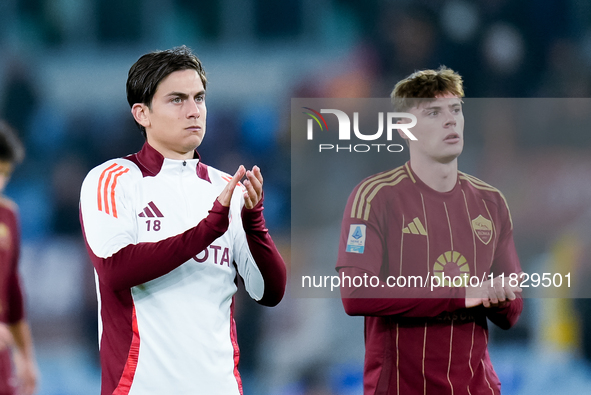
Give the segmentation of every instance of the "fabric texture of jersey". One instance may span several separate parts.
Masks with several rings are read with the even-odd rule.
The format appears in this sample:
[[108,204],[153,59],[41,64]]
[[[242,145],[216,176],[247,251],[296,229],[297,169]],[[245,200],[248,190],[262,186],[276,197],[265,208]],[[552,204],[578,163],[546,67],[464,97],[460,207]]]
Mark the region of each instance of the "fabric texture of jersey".
[[95,269],[99,307],[99,336],[102,371],[102,394],[242,394],[242,386],[237,367],[239,354],[233,317],[233,297],[237,289],[236,282],[238,272],[251,297],[260,302],[267,298],[276,299],[269,304],[277,304],[283,293],[280,283],[285,283],[284,264],[264,226],[261,203],[251,210],[243,210],[244,200],[239,186],[235,191],[229,208],[222,206],[216,199],[232,176],[202,164],[196,152],[194,160],[168,160],[146,143],[140,152],[122,159],[111,160],[91,170],[84,181],[81,193],[80,217],[89,253]]
[[[24,318],[23,297],[18,272],[18,264],[20,252],[20,230],[16,205],[5,198],[0,197],[0,322],[7,324],[15,324]],[[7,395],[16,394],[16,378],[13,373],[10,348],[0,352],[0,395]]]
[[386,286],[387,277],[435,276],[445,281],[445,276],[464,278],[475,276],[481,279],[491,273],[495,276],[522,272],[513,241],[511,218],[504,198],[498,190],[472,176],[459,172],[455,188],[443,194],[430,188],[417,177],[407,162],[404,166],[366,178],[353,191],[348,200],[343,219],[337,268],[350,276],[367,274],[379,277],[380,285],[374,288],[352,287],[342,288],[343,303],[349,315],[365,315],[365,339],[364,394],[437,394],[471,395],[500,393],[500,383],[490,361],[487,348],[488,337],[487,318],[506,330],[518,320],[524,302],[519,298],[501,307],[487,309],[482,306],[465,309],[465,284],[451,284],[434,290],[416,285],[394,288]]

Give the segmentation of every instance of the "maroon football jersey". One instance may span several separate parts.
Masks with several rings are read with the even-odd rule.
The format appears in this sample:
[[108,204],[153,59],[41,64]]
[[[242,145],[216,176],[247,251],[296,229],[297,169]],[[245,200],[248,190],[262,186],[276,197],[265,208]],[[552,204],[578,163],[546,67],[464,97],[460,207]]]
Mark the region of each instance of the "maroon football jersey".
[[[10,324],[15,323],[23,319],[23,299],[18,274],[18,264],[20,249],[20,235],[16,210],[14,203],[0,197],[0,322]],[[0,352],[0,394],[5,395],[14,394],[16,382],[13,373],[10,351],[7,349]]]
[[[491,273],[495,276],[522,272],[513,241],[511,217],[504,197],[498,190],[472,176],[459,172],[456,184],[451,191],[443,193],[431,189],[418,178],[407,162],[404,166],[366,178],[353,191],[349,198],[344,215],[336,269],[350,276],[366,274],[380,278],[372,287],[341,287],[344,306],[349,314],[365,316],[365,339],[364,394],[451,394],[455,395],[500,394],[500,383],[490,361],[487,349],[488,334],[487,318],[504,329],[512,326],[520,315],[523,304],[520,298],[496,308],[465,308],[465,284],[472,275],[486,280]],[[420,282],[407,282],[406,287],[388,286],[401,276],[408,280],[412,276],[428,279],[432,277],[458,279],[454,284],[441,281],[447,286],[430,290],[430,281],[422,288]]]

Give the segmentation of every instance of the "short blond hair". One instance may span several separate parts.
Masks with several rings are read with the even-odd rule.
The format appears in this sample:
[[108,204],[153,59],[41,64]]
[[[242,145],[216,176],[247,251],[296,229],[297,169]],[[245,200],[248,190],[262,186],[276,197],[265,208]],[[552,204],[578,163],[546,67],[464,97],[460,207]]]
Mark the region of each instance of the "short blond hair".
[[427,99],[434,99],[437,95],[450,94],[460,97],[464,97],[463,81],[462,77],[455,71],[444,66],[440,66],[436,71],[432,69],[417,71],[406,78],[398,82],[391,93],[391,100],[395,110],[403,112],[411,108],[416,107]]

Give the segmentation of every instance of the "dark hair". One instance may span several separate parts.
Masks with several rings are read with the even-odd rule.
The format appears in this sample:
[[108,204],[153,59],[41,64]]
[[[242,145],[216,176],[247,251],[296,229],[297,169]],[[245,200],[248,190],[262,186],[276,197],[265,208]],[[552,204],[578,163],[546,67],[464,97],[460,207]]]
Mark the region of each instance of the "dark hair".
[[[206,74],[198,57],[185,45],[167,50],[150,52],[140,57],[129,70],[126,86],[127,98],[130,107],[137,103],[142,103],[151,108],[151,102],[160,82],[170,74],[176,71],[190,69],[197,71],[205,89],[207,84]],[[146,135],[145,128],[136,122],[142,133],[145,139]]]
[[464,97],[463,82],[462,77],[455,71],[444,66],[440,66],[437,70],[425,70],[417,71],[397,83],[391,94],[392,103],[396,111],[405,111],[412,107],[416,107],[427,99],[434,99],[437,95],[450,93],[458,97]]
[[18,164],[24,159],[25,153],[24,148],[15,131],[4,121],[0,120],[0,162],[8,162],[12,164]]

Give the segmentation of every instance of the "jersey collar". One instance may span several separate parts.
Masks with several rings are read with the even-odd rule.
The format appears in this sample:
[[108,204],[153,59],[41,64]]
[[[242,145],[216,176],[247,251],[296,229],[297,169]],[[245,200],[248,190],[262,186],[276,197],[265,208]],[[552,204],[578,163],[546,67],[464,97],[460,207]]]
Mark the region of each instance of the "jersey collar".
[[457,177],[456,182],[452,190],[445,192],[440,192],[433,189],[423,182],[414,171],[411,166],[410,161],[407,161],[404,166],[412,182],[422,191],[437,198],[444,198],[454,196],[461,191],[461,184],[458,173]]
[[[156,176],[161,170],[165,159],[162,154],[155,149],[146,142],[145,142],[142,148],[138,153],[130,155],[125,158],[135,163],[141,170],[143,177],[152,176]],[[211,183],[208,172],[207,165],[202,163],[199,153],[195,149],[193,158],[198,160],[196,171],[197,176],[202,179]]]

